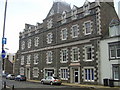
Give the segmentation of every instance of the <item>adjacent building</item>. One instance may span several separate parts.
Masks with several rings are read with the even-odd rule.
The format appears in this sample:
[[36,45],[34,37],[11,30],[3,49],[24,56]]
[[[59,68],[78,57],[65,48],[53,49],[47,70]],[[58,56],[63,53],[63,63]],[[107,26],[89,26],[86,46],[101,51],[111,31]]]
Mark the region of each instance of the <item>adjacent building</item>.
[[100,71],[100,42],[101,38],[107,35],[109,30],[109,25],[112,19],[114,18],[118,18],[114,8],[114,3],[112,2],[101,2],[98,0],[95,1],[97,2],[90,2],[86,0],[83,6],[82,7],[78,7],[74,5],[72,9],[71,9],[70,5],[64,2],[54,2],[52,7],[49,12],[47,16],[43,21],[43,23],[37,23],[37,25],[35,25],[25,24],[25,28],[23,32],[20,32],[19,39],[19,52],[17,58],[17,62],[19,62],[17,66],[19,68],[18,73],[26,75],[27,79],[39,80],[44,77],[49,76],[55,76],[59,77],[64,81],[62,82],[78,83],[99,84],[101,72]]
[[101,74],[100,76],[101,78],[101,82],[103,85],[103,79],[110,79],[114,80],[115,84],[115,85],[120,86],[120,20],[116,19],[113,19],[110,24],[109,29],[109,36],[103,38],[100,42],[100,51],[101,65],[100,64],[101,70],[100,69]]
[[9,74],[7,73],[12,74],[14,73],[14,68],[13,70],[14,66],[15,54],[11,53],[7,53],[6,57],[2,60],[5,60],[3,61],[4,65],[4,68],[3,69],[4,73]]

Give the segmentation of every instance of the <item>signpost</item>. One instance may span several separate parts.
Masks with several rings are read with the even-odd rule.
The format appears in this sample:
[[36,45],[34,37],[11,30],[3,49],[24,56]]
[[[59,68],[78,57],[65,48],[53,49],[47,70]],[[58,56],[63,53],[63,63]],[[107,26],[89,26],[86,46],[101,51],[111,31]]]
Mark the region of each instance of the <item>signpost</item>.
[[6,54],[5,50],[2,50],[2,58],[4,59],[6,55]]
[[6,44],[7,38],[2,38],[2,44]]

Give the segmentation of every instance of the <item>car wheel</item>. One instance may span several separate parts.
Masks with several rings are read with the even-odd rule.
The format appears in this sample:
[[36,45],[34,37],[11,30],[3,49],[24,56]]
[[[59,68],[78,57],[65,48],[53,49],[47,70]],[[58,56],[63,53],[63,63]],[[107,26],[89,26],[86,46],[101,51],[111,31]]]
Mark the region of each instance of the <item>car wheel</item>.
[[61,85],[61,83],[58,84]]
[[45,82],[41,81],[42,84],[45,84],[43,83]]
[[53,85],[53,82],[50,82],[50,85]]

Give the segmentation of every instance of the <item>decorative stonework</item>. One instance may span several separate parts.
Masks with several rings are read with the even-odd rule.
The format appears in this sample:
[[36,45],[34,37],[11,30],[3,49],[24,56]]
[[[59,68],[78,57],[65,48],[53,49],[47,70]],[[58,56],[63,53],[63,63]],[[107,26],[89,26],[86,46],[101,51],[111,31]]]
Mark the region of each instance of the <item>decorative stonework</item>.
[[21,49],[24,50],[25,48],[25,41],[22,41],[21,45]]
[[34,42],[34,46],[37,47],[38,47],[39,43],[39,37],[35,37]]
[[32,43],[31,39],[29,39],[27,45],[28,43],[28,48],[31,48],[31,43]]
[[34,78],[38,78],[39,76],[39,68],[37,67],[33,67],[33,76]]
[[25,73],[24,68],[24,67],[20,67],[20,75],[24,75],[24,71]]
[[53,34],[52,33],[48,33],[47,36],[47,42],[48,44],[52,43],[53,39],[52,41],[53,37]]
[[101,27],[101,16],[100,11],[100,7],[98,7],[96,12],[97,14],[96,18],[97,22],[97,34],[101,35],[102,34],[101,30],[102,32]]
[[48,20],[47,21],[47,27],[48,29],[52,28],[53,24],[52,18]]

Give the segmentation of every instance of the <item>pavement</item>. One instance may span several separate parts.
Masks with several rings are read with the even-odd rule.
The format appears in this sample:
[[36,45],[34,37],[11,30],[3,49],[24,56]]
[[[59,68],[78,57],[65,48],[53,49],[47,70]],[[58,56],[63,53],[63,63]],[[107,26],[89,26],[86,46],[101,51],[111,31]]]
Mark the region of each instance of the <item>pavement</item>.
[[[100,85],[90,85],[86,84],[72,83],[62,83],[62,85],[72,86],[81,87],[94,89],[101,90],[120,90],[120,87],[112,87]],[[38,80],[26,80],[30,82],[40,83],[40,81]]]

